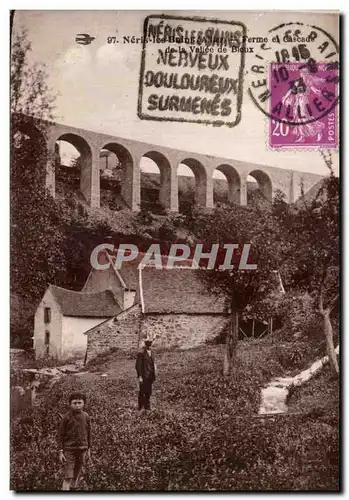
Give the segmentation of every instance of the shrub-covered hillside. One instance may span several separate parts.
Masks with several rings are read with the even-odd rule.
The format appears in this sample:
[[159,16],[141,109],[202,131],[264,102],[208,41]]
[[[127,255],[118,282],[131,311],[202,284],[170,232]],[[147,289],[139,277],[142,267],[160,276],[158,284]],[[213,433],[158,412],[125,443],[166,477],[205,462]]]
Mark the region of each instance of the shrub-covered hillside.
[[[322,399],[323,388],[320,383],[316,384],[309,413],[306,398],[293,415],[261,418],[257,416],[260,402],[260,388],[274,376],[284,374],[281,348],[265,341],[240,342],[238,361],[230,377],[225,379],[221,376],[223,346],[209,346],[187,351],[162,352],[157,354],[158,374],[152,399],[153,411],[140,415],[136,409],[137,389],[133,356],[126,357],[117,353],[110,354],[89,367],[90,372],[84,375],[66,378],[52,389],[51,393],[40,405],[12,422],[11,488],[18,490],[58,490],[61,486],[61,477],[57,458],[56,431],[61,416],[67,410],[67,398],[72,389],[83,389],[89,398],[86,407],[93,420],[93,444],[92,463],[86,470],[80,487],[84,490],[306,490],[338,490],[338,405],[334,404],[317,413],[314,408]],[[332,401],[338,401],[338,383],[329,378],[326,382],[327,394],[331,393]],[[292,396],[300,400],[301,392]]]

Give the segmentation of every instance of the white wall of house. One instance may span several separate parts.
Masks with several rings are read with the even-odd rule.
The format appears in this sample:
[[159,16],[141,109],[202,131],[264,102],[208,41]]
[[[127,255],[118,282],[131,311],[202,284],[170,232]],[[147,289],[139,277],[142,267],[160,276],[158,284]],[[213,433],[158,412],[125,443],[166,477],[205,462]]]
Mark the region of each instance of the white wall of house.
[[[59,358],[62,357],[62,315],[60,307],[49,288],[48,288],[37,309],[34,320],[34,349],[36,358],[40,358],[47,355]],[[50,308],[51,312],[51,318],[49,323],[45,323],[44,318],[44,313],[45,307]],[[47,337],[45,332],[48,332],[49,340]],[[50,341],[45,344],[45,339]]]
[[72,317],[69,316],[62,316],[62,356],[67,357],[77,355],[84,356],[87,348],[87,336],[83,333],[94,327],[108,319],[107,317],[103,318]]

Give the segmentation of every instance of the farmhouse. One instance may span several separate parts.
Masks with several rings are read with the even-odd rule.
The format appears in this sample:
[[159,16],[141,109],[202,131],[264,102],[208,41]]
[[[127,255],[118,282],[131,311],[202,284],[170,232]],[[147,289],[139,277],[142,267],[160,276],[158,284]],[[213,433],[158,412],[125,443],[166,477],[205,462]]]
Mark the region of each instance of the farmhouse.
[[[128,279],[128,287],[136,287],[134,304],[130,307],[112,318],[99,325],[93,327],[84,334],[88,337],[86,360],[90,360],[97,355],[107,351],[114,347],[127,350],[138,348],[144,336],[149,336],[156,340],[156,347],[189,348],[202,344],[219,334],[226,324],[229,316],[225,311],[223,299],[207,292],[202,275],[206,270],[178,266],[171,269],[158,269],[154,266],[138,267],[135,263],[129,262],[127,267]],[[93,274],[105,272],[94,270]],[[123,273],[124,267],[119,272]]]
[[227,320],[223,298],[209,294],[201,277],[205,270],[176,265],[172,268],[158,269],[154,266],[141,267],[138,261],[124,262],[120,270],[115,268],[115,258],[106,252],[105,259],[109,260],[111,265],[105,270],[92,269],[81,292],[68,290],[51,285],[46,292],[36,312],[34,332],[34,347],[37,358],[49,355],[60,358],[76,355],[85,356],[89,359],[114,347],[127,350],[137,348],[145,334],[156,337],[156,346],[189,348],[202,343],[218,333]]
[[[121,268],[117,270],[116,256],[104,251],[103,262],[111,264],[102,269],[92,268],[81,292],[68,290],[51,285],[46,292],[35,314],[34,345],[36,358],[50,355],[58,358],[74,356],[84,356],[86,361],[113,348],[125,350],[138,349],[145,335],[156,339],[156,347],[189,348],[202,344],[220,334],[228,322],[228,313],[226,309],[223,296],[214,295],[208,291],[204,281],[206,270],[193,268],[191,259],[178,263],[174,263],[174,267],[150,265],[142,266],[143,254],[138,254],[139,259],[123,262]],[[285,293],[279,273],[275,270],[275,290],[281,293]],[[163,255],[165,265],[168,259]]]
[[84,332],[121,312],[122,308],[112,290],[108,289],[94,293],[84,293],[73,291],[50,285],[44,295],[36,311],[34,322],[34,347],[36,357],[52,356],[58,359],[75,355],[85,355],[87,340]]

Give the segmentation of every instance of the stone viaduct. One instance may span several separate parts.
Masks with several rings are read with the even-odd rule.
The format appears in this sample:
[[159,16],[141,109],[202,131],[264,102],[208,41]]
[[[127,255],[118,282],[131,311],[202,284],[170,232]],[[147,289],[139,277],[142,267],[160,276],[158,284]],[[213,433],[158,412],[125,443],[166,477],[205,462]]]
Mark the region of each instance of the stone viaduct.
[[[247,205],[247,178],[250,174],[256,179],[262,192],[271,201],[274,190],[278,189],[284,192],[289,203],[294,201],[301,195],[301,182],[303,182],[305,193],[323,177],[315,174],[289,170],[230,159],[183,151],[100,133],[52,122],[46,123],[45,140],[47,149],[46,188],[55,196],[55,166],[54,159],[55,145],[58,140],[66,141],[74,146],[81,155],[80,190],[91,207],[100,207],[100,169],[99,157],[102,149],[112,151],[124,165],[123,179],[121,193],[128,206],[136,212],[140,208],[140,180],[141,176],[140,163],[142,157],[150,158],[156,163],[160,171],[161,186],[158,201],[167,209],[174,212],[178,211],[178,179],[177,172],[179,164],[183,163],[191,169],[195,177],[196,190],[195,195],[196,204],[209,208],[213,207],[213,173],[216,168],[226,176],[228,183],[228,199],[243,205]],[[28,133],[28,127],[24,133]]]

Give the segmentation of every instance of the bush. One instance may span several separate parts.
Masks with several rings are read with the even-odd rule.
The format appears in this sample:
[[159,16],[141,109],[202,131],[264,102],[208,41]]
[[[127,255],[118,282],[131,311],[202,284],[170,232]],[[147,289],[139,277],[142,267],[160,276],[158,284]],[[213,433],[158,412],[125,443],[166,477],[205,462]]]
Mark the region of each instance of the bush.
[[141,209],[138,213],[136,217],[138,224],[148,226],[153,224],[154,220],[154,218],[150,211],[143,207],[141,207]]
[[[119,360],[120,371],[115,374],[115,360],[110,377],[89,379],[67,377],[53,387],[47,400],[11,423],[11,487],[16,490],[56,490],[60,488],[60,471],[57,462],[55,436],[60,417],[66,411],[68,396],[72,390],[83,390],[87,395],[87,411],[91,415],[93,428],[93,462],[87,469],[81,484],[82,489],[90,491],[140,490],[156,491],[239,490],[337,489],[338,463],[338,438],[336,430],[316,420],[295,416],[264,419],[256,417],[260,402],[260,388],[273,376],[283,373],[273,349],[261,343],[250,344],[241,344],[239,358],[229,379],[224,379],[221,374],[221,347],[207,347],[184,352],[164,352],[158,359],[163,368],[155,387],[156,407],[150,414],[139,414],[136,410],[137,383],[134,376],[134,360]],[[134,407],[129,403],[132,396]]]
[[294,342],[290,342],[282,344],[276,344],[274,348],[277,359],[281,366],[286,370],[298,371],[307,367],[309,363],[312,363],[315,359],[316,353],[315,355],[313,346],[306,342],[292,341]]

